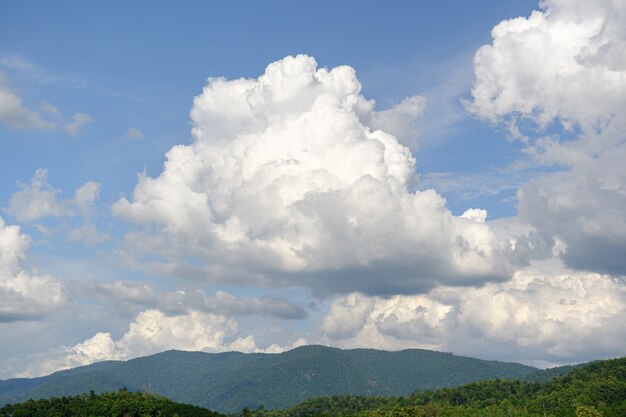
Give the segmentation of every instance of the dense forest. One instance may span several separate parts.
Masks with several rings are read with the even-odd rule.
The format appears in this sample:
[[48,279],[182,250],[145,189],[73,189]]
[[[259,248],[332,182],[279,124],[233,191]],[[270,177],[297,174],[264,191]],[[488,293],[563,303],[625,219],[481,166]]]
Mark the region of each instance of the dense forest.
[[[471,383],[455,388],[421,391],[402,397],[364,396],[351,395],[313,398],[285,410],[270,410],[263,407],[253,410],[246,408],[230,417],[622,417],[626,416],[626,358],[594,362],[581,367],[571,368],[565,376],[557,376],[545,383],[523,380],[493,380]],[[22,403],[6,405],[0,409],[0,417],[118,417],[178,416],[223,417],[219,414],[200,407],[176,403],[160,396],[138,392],[133,393],[125,389],[114,393],[97,395],[93,392],[72,397],[53,398],[48,400],[30,400]]]
[[160,396],[138,392],[133,392],[123,389],[115,393],[108,393],[97,395],[92,391],[78,396],[35,400],[30,400],[23,403],[6,405],[0,409],[0,417],[225,417],[219,414],[197,406],[177,403]]
[[459,387],[417,392],[405,397],[337,396],[311,399],[286,410],[266,410],[262,408],[250,413],[257,417],[448,417],[590,417],[626,417],[626,358],[611,360],[594,362],[582,367],[572,368],[567,375],[556,377],[546,383],[517,380],[492,380],[467,384]]

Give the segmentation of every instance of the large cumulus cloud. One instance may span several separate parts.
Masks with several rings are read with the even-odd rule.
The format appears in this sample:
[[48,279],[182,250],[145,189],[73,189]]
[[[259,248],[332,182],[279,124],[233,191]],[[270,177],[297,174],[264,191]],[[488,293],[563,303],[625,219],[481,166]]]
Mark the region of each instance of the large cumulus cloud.
[[624,23],[626,19],[626,5],[621,0],[605,0],[590,2],[575,0],[548,0],[541,3],[542,10],[533,12],[528,18],[521,17],[501,22],[492,31],[493,43],[479,48],[474,59],[475,82],[472,92],[472,102],[468,105],[470,110],[483,117],[495,122],[504,117],[517,116],[531,120],[544,127],[557,118],[566,128],[580,127],[587,132],[599,129],[605,130],[609,124],[620,124],[623,128],[626,111],[626,31]]
[[271,63],[259,78],[230,80],[213,77],[195,101],[191,112],[193,144],[174,146],[167,154],[163,172],[156,178],[141,174],[131,199],[122,198],[111,208],[115,214],[158,231],[152,240],[144,236],[142,245],[163,246],[160,252],[178,260],[183,252],[212,265],[209,274],[229,269],[240,278],[248,272],[267,285],[301,285],[322,293],[358,290],[373,293],[423,292],[439,282],[462,285],[509,277],[509,266],[503,256],[510,248],[496,238],[486,223],[471,216],[452,216],[444,199],[433,190],[413,191],[416,179],[414,157],[389,131],[407,131],[407,116],[418,116],[425,102],[415,97],[402,101],[397,108],[376,113],[373,102],[361,96],[361,86],[352,67],[318,68],[315,59],[301,55]]
[[493,43],[480,48],[475,55],[474,66],[476,79],[468,109],[489,121],[509,124],[514,135],[525,142],[524,151],[537,165],[562,168],[558,172],[537,177],[523,186],[518,193],[519,218],[562,243],[562,258],[569,267],[603,273],[626,275],[626,164],[626,102],[626,5],[623,1],[605,0],[593,2],[549,0],[541,3],[542,9],[527,17],[503,21],[493,29]]

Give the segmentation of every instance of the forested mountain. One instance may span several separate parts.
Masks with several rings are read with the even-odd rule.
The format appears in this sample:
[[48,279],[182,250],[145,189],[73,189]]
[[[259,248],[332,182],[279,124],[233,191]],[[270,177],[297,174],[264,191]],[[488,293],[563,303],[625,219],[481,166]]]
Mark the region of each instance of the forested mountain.
[[201,406],[222,412],[236,412],[245,407],[255,409],[261,405],[274,409],[287,408],[310,398],[344,394],[398,396],[421,390],[455,386],[470,382],[499,378],[521,378],[536,372],[536,368],[513,363],[489,361],[418,349],[390,352],[367,349],[344,350],[320,346],[306,346],[279,354],[246,354],[233,352],[214,354],[195,352],[170,351],[122,362],[105,362],[61,372],[40,378],[0,381],[0,404],[34,399],[75,395],[92,389],[96,392],[115,391],[125,386],[132,391],[139,390],[159,394],[177,401]]
[[[558,376],[546,383],[517,380],[493,380],[471,383],[459,387],[417,392],[404,397],[357,396],[351,395],[313,398],[286,410],[269,410],[262,407],[256,410],[242,409],[231,417],[549,417],[626,417],[626,358],[612,360],[598,361],[572,369],[566,376]],[[71,397],[53,398],[49,400],[29,400],[23,403],[6,405],[0,409],[0,417],[89,417],[93,416],[106,417],[225,417],[208,410],[189,405],[175,403],[165,398],[151,394],[122,390],[115,393],[97,395],[93,392]]]
[[516,380],[494,380],[471,383],[459,387],[428,391],[419,391],[405,397],[337,396],[312,399],[285,410],[256,410],[253,417],[435,417],[612,417],[626,417],[626,358],[598,361],[574,368],[565,376],[557,376],[545,383]]

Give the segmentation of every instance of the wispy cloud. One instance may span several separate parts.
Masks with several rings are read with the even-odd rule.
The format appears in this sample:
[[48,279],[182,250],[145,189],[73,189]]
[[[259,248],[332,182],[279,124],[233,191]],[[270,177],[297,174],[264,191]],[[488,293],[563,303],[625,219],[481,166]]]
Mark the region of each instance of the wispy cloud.
[[61,74],[42,68],[18,55],[0,51],[0,67],[6,71],[11,73],[17,78],[21,78],[33,83],[48,85],[58,84],[75,89],[87,89],[100,95],[136,101],[141,100],[133,93],[127,92],[103,86],[90,80],[78,75],[66,74]]
[[88,123],[95,121],[90,115],[82,113],[75,113],[73,116],[73,121],[65,124],[63,126],[66,132],[73,136],[77,136],[81,128]]
[[134,127],[131,127],[126,130],[124,137],[131,139],[140,139],[144,137],[144,133],[138,128]]
[[67,121],[60,110],[56,107],[48,102],[44,101],[39,106],[39,111],[30,109],[23,104],[23,99],[15,92],[10,89],[5,74],[0,71],[0,122],[13,129],[20,130],[38,130],[53,131],[62,129],[72,136],[77,136],[84,125],[94,120],[93,117],[85,113],[75,113],[71,121]]

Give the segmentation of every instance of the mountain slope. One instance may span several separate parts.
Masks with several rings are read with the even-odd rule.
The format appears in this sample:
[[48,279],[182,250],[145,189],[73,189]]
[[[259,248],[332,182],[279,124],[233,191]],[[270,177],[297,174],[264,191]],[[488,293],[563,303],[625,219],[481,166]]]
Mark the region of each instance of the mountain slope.
[[139,416],[144,417],[226,417],[209,410],[191,405],[173,402],[169,399],[151,394],[146,394],[139,392],[132,393],[127,390],[121,390],[115,393],[109,393],[98,395],[91,393],[78,396],[44,399],[9,405],[0,408],[0,417],[51,416],[96,416],[119,417]]
[[[585,416],[626,417],[626,357],[617,359],[598,361],[572,367],[566,376],[556,376],[546,383],[520,380],[493,380],[471,383],[458,387],[416,392],[406,397],[341,396],[314,398],[285,410],[256,410],[251,417],[404,417],[408,416],[461,417],[496,416],[500,417],[557,416],[564,417]],[[558,368],[558,374],[566,369]]]
[[285,408],[314,397],[345,394],[398,396],[408,394],[416,390],[455,386],[470,382],[498,378],[520,378],[535,372],[536,368],[513,363],[487,361],[418,349],[390,352],[367,349],[344,350],[320,346],[305,346],[280,354],[246,354],[234,352],[214,354],[195,352],[170,351],[122,362],[106,362],[60,372],[41,378],[0,381],[0,404],[55,396],[74,395],[91,390],[98,392],[115,391],[125,386],[130,390],[140,390],[163,395],[175,401],[198,405],[222,412],[238,411],[245,407],[256,408],[261,404],[268,408]]

